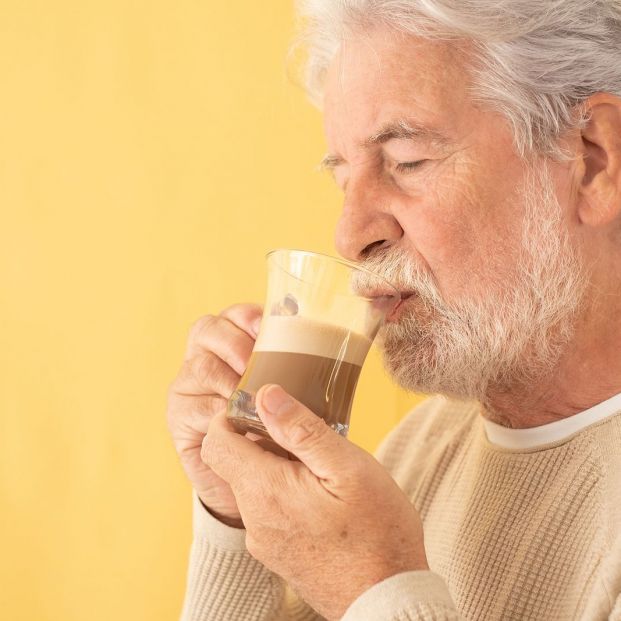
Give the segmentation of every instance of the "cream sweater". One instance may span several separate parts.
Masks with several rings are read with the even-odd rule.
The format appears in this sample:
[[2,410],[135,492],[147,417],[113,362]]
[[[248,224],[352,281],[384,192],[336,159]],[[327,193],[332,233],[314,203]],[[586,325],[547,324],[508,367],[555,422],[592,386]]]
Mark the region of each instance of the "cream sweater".
[[[477,405],[436,397],[416,408],[385,440],[377,455],[418,509],[423,520],[427,557],[432,570],[401,573],[373,586],[352,603],[342,621],[446,621],[452,620],[621,621],[621,412],[564,439],[535,449],[505,449],[489,443]],[[283,581],[247,554],[244,543],[245,531],[227,527],[212,517],[194,497],[194,535],[182,621],[316,621],[322,618],[287,590]]]

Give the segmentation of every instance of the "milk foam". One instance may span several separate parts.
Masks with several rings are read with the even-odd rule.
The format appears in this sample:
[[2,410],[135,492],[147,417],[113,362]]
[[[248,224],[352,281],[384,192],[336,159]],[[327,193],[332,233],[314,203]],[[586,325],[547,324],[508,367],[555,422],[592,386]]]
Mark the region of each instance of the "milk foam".
[[253,351],[303,353],[338,359],[361,366],[372,343],[371,339],[361,334],[352,332],[345,328],[315,321],[298,315],[290,316],[270,315],[263,318],[258,338]]

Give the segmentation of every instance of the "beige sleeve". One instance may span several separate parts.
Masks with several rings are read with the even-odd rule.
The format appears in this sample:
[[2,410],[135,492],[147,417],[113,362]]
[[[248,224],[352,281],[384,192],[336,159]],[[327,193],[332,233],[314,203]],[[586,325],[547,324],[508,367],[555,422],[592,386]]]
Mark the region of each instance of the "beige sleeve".
[[[290,590],[282,579],[266,568],[248,553],[245,546],[245,530],[232,528],[223,524],[206,511],[197,496],[193,493],[193,525],[194,539],[192,544],[186,590],[181,621],[326,621]],[[354,601],[341,621],[455,621],[459,619],[443,579],[429,571],[414,571],[395,575],[373,586]]]
[[459,621],[459,616],[443,579],[432,571],[411,571],[395,575],[371,587],[351,604],[341,621]]
[[223,524],[206,511],[195,493],[193,497],[193,541],[190,556],[186,590],[181,621],[325,621],[319,615],[287,589],[283,580],[252,557],[247,551],[245,545],[245,530],[232,528]]

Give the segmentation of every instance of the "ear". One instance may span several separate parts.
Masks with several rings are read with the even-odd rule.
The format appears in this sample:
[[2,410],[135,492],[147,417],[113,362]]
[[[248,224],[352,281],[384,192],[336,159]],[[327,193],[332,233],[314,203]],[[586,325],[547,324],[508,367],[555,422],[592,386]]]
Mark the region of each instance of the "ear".
[[583,224],[594,227],[604,226],[621,217],[621,98],[605,93],[599,93],[586,100],[587,123],[581,132],[581,141],[582,161],[578,166],[578,191],[579,195],[578,208],[578,217]]

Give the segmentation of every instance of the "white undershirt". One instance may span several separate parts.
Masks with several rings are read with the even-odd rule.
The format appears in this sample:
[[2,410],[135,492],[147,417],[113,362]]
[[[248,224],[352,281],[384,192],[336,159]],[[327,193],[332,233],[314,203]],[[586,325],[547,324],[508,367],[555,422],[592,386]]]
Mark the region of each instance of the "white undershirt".
[[483,422],[488,440],[493,444],[503,448],[512,449],[530,449],[562,440],[593,424],[601,421],[621,411],[621,392],[603,402],[575,415],[537,427],[522,429],[507,428],[483,418]]

